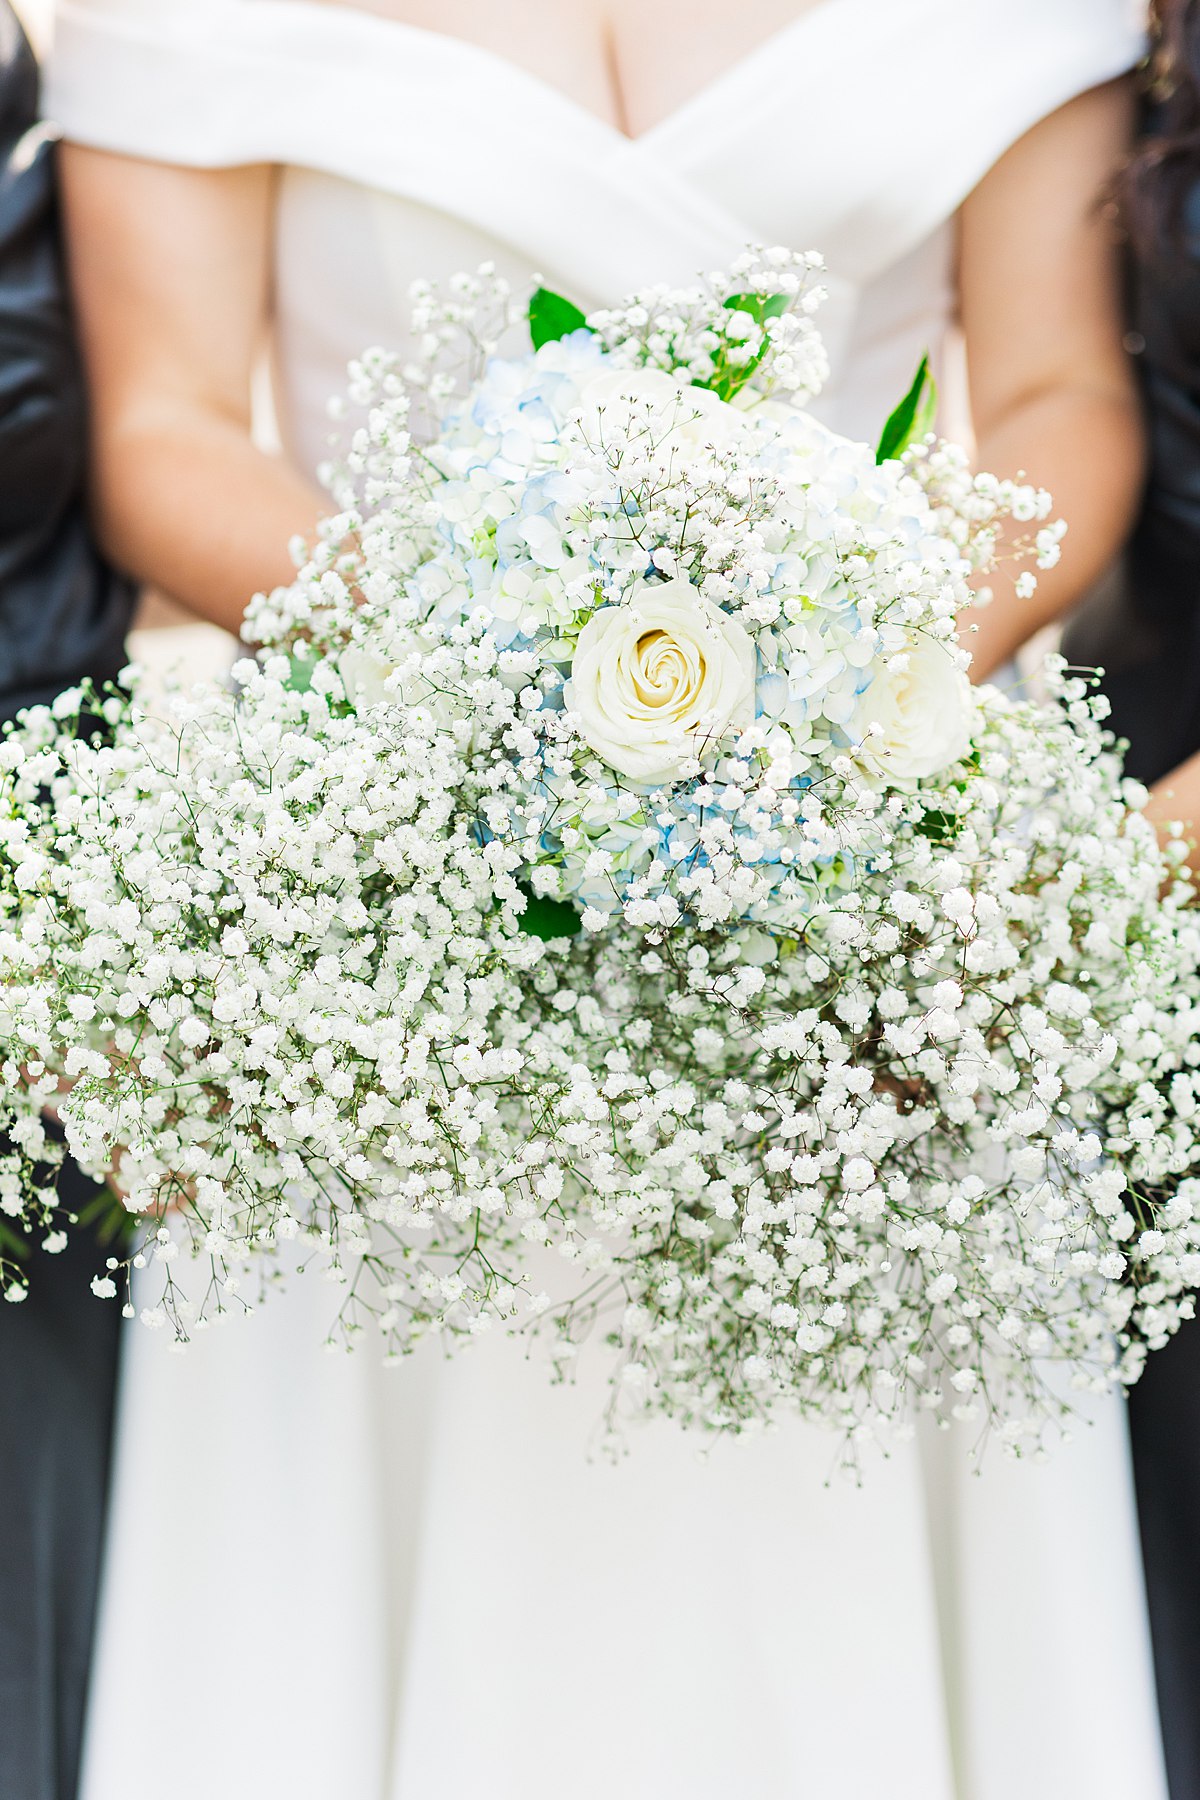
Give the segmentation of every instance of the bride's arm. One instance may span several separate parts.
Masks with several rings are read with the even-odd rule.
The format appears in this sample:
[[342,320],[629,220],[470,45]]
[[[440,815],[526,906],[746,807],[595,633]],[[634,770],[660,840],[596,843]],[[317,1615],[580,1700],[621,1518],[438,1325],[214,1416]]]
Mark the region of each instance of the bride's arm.
[[264,336],[269,302],[273,173],[266,167],[198,172],[66,145],[62,169],[72,283],[91,387],[95,519],[102,544],[115,561],[205,617],[236,631],[250,595],[288,580],[293,573],[286,545],[295,534],[311,534],[322,506],[315,488],[285,462],[256,448],[251,439],[251,383]]
[[1123,344],[1116,235],[1101,199],[1130,139],[1132,100],[1128,82],[1117,82],[1083,95],[1034,128],[1007,153],[965,203],[961,216],[960,285],[978,466],[1009,476],[1021,471],[1053,493],[1055,513],[1070,524],[1061,563],[1041,576],[1034,599],[1019,600],[1003,567],[992,581],[995,601],[974,615],[979,630],[968,640],[977,679],[990,674],[1039,628],[1067,611],[1109,565],[1131,526],[1141,490],[1143,448],[1140,406]]
[[[1183,821],[1189,836],[1194,834],[1200,818],[1200,752],[1161,779],[1151,790],[1151,797],[1145,814],[1160,827],[1160,835],[1165,835],[1165,828],[1175,821]],[[1192,868],[1200,872],[1200,843],[1193,843],[1188,859]]]

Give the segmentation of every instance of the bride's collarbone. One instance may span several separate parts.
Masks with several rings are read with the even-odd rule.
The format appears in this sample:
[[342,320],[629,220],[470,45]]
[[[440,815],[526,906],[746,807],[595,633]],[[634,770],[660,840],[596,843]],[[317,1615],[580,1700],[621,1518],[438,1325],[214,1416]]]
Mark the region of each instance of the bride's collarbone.
[[785,30],[794,20],[833,0],[758,0],[750,19],[726,0],[596,0],[562,6],[561,0],[523,0],[500,9],[489,0],[314,0],[332,9],[370,14],[397,25],[474,46],[531,76],[630,137],[642,136],[688,104],[735,65]]

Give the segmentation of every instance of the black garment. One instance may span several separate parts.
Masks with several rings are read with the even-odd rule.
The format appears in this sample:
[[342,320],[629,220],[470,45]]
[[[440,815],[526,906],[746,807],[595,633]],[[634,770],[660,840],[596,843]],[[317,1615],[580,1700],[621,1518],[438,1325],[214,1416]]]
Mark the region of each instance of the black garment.
[[[0,1312],[0,1792],[6,1800],[76,1800],[108,1477],[120,1312],[115,1302],[98,1300],[90,1291],[90,1277],[103,1267],[103,1252],[81,1234],[60,1255],[31,1257],[29,1298]],[[96,1191],[73,1164],[66,1166],[59,1186],[64,1200],[78,1209]]]
[[1200,749],[1200,183],[1185,210],[1183,235],[1156,255],[1130,261],[1130,345],[1137,351],[1149,437],[1149,471],[1142,511],[1122,561],[1098,593],[1080,609],[1064,635],[1064,652],[1075,665],[1105,670],[1102,687],[1112,706],[1111,727],[1131,744],[1126,767],[1141,780],[1153,782]]
[[[31,1295],[23,1304],[0,1303],[0,1800],[75,1800],[101,1546],[118,1345],[119,1309],[92,1296],[89,1277],[103,1268],[103,1252],[82,1237],[58,1258],[37,1252],[31,1259]],[[38,79],[34,58],[6,1],[0,0],[0,719],[89,675],[106,680],[120,668],[132,599],[130,587],[105,567],[90,544],[81,502],[86,433],[83,391],[58,251],[52,139],[37,127]],[[72,1165],[63,1174],[63,1197],[75,1209],[95,1191]]]
[[123,666],[123,642],[132,609],[132,590],[104,566],[90,543],[81,499],[87,439],[84,393],[59,253],[51,135],[37,125],[38,81],[36,63],[7,0],[0,0],[0,718],[34,701],[48,699],[87,674],[108,680]]
[[[1141,517],[1123,562],[1103,591],[1085,606],[1066,634],[1064,650],[1073,663],[1106,669],[1102,686],[1112,705],[1111,725],[1130,745],[1127,766],[1141,780],[1153,782],[1200,749],[1200,183],[1185,213],[1186,232],[1175,248],[1135,261],[1131,271],[1133,345],[1139,352],[1151,447],[1149,479]],[[1200,1800],[1200,1320],[1185,1326],[1170,1346],[1152,1355],[1129,1400],[1132,1447],[1159,1699],[1172,1800]]]

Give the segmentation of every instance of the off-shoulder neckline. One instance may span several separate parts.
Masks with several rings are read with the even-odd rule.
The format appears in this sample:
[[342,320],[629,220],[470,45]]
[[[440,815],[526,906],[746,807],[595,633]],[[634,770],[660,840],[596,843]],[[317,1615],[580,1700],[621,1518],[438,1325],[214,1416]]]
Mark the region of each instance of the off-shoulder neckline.
[[720,100],[722,95],[783,53],[818,20],[849,7],[875,4],[875,0],[817,0],[728,64],[645,130],[632,135],[542,76],[488,46],[460,36],[391,17],[382,12],[332,0],[238,0],[241,5],[252,6],[262,15],[267,7],[325,14],[351,21],[350,29],[370,32],[373,28],[399,39],[407,38],[425,49],[459,56],[466,62],[550,103],[616,144],[631,149],[651,146],[692,120],[697,113]]

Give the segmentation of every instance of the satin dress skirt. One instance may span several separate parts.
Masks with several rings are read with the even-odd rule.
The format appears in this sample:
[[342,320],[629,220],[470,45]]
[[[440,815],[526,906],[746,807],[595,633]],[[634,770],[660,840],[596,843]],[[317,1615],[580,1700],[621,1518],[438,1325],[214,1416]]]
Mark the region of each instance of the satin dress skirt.
[[929,1431],[865,1462],[861,1486],[837,1476],[838,1442],[795,1420],[771,1435],[711,1447],[662,1422],[630,1424],[621,1461],[598,1455],[606,1392],[603,1348],[584,1349],[574,1383],[552,1386],[541,1350],[490,1336],[448,1363],[433,1344],[389,1369],[368,1339],[350,1357],[322,1349],[337,1296],[315,1272],[173,1355],[168,1331],[131,1323],[125,1349],[112,1526],[82,1800],[583,1800],[1165,1800],[1122,1402],[1112,1397],[1041,1467],[987,1452],[981,1476],[969,1472],[970,1436]]

